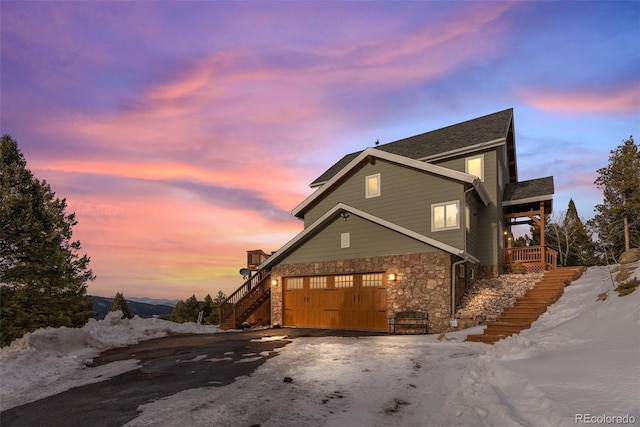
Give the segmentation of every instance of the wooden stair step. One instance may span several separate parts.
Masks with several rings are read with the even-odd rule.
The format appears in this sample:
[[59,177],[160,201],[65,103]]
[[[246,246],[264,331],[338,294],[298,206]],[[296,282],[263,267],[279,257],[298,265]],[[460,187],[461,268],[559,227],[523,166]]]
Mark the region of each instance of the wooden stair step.
[[526,326],[497,326],[493,327],[490,325],[485,329],[485,333],[488,334],[516,334],[520,332],[525,329],[529,329],[530,325]]
[[498,330],[517,331],[531,326],[532,322],[528,321],[519,321],[517,322],[495,322],[488,325],[484,330]]
[[497,321],[502,322],[527,322],[531,323],[536,320],[541,316],[537,313],[533,314],[515,314],[509,314],[500,316]]
[[546,307],[536,306],[538,307],[517,307],[511,306],[513,307],[508,307],[503,310],[501,314],[510,314],[514,313],[521,314],[541,314],[546,311]]
[[550,304],[555,301],[555,299],[550,297],[521,297],[516,299],[516,303],[529,303]]
[[466,340],[469,341],[474,342],[478,342],[490,344],[493,344],[498,341],[511,335],[495,335],[475,334],[471,334],[473,335],[468,335]]

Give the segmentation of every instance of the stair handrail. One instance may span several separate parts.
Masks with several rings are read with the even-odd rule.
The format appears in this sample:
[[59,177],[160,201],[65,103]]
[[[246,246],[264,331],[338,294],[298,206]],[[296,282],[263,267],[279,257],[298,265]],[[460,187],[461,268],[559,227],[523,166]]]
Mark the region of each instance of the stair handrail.
[[247,319],[264,300],[269,297],[271,285],[270,275],[267,275],[242,298],[235,305],[233,310],[235,319],[236,327]]
[[237,303],[252,289],[259,284],[266,277],[270,275],[270,271],[263,269],[259,270],[247,280],[235,291],[222,302],[219,307],[219,316],[220,324],[231,315],[233,314],[233,309],[236,303]]

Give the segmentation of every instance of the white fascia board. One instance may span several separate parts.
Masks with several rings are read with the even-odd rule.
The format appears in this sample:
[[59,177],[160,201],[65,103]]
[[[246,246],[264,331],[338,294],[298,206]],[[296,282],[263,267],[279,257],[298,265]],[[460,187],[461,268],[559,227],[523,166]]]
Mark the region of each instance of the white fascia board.
[[293,238],[283,246],[258,267],[259,269],[266,268],[272,264],[279,258],[286,253],[306,237],[313,233],[314,231],[332,218],[338,215],[340,212],[345,211],[409,237],[452,254],[456,255],[473,262],[479,263],[478,259],[462,250],[446,244],[388,221],[355,208],[340,202]]
[[473,185],[485,205],[489,205],[492,201],[484,185],[478,177],[472,175],[429,163],[390,153],[369,147],[354,159],[340,171],[299,204],[291,213],[296,216],[311,203],[327,191],[332,188],[334,184],[347,174],[369,156],[385,160],[434,174],[446,177]]
[[[477,151],[502,145],[506,144],[506,138],[502,137],[494,140],[488,141],[470,146],[461,148],[430,156],[419,158],[416,160],[426,162],[440,160],[459,155],[471,153]],[[311,186],[311,188],[317,188],[323,185],[329,181],[324,181]]]
[[548,194],[550,195],[544,195],[527,198],[507,201],[503,201],[502,205],[505,206],[510,206],[529,203],[535,202],[539,202],[551,200],[553,199],[553,194]]
[[421,158],[417,160],[424,161],[434,161],[444,159],[455,156],[464,154],[468,154],[485,149],[503,145],[507,142],[505,137],[493,140],[484,142],[470,146],[465,147],[434,155]]
[[266,260],[257,269],[267,268],[274,261],[308,235],[312,233],[316,228],[320,226],[331,217],[337,215],[337,211],[344,210],[341,206],[345,206],[341,202],[328,211],[309,226],[305,228]]

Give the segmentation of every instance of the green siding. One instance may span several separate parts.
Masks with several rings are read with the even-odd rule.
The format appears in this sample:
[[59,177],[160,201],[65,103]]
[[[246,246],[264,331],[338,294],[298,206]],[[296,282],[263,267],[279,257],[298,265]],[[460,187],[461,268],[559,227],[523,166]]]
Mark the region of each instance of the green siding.
[[[361,258],[378,256],[432,252],[443,252],[436,248],[351,214],[346,220],[339,217],[325,227],[300,246],[292,253],[284,258],[280,263],[287,264]],[[341,233],[350,233],[350,248],[341,248]]]
[[480,259],[479,246],[479,240],[478,236],[479,228],[479,214],[482,204],[474,195],[467,195],[467,204],[470,209],[470,230],[467,234],[466,252]]
[[[354,170],[344,181],[314,204],[305,214],[305,228],[338,203],[342,202],[373,215],[457,248],[463,248],[464,226],[454,230],[431,232],[431,204],[460,200],[460,214],[464,215],[464,204],[462,200],[465,185],[457,181],[381,160],[377,158],[374,164],[366,163]],[[367,199],[365,195],[365,176],[376,174],[381,174],[381,196]]]
[[473,235],[467,243],[469,252],[480,259],[480,265],[497,265],[499,260],[498,245],[501,240],[499,236],[499,221],[502,221],[502,209],[501,205],[502,191],[498,187],[498,161],[499,151],[504,151],[503,145],[483,151],[461,156],[436,163],[441,166],[455,170],[465,172],[465,158],[484,154],[484,179],[483,183],[493,202],[488,206],[478,205],[478,214],[476,218],[477,228],[472,230]]

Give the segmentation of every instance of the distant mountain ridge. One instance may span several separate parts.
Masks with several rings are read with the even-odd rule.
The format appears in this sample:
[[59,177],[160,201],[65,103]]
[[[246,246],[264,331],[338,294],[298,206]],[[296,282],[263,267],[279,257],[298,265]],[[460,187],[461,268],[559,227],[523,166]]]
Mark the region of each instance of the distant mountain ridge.
[[176,299],[157,299],[146,297],[128,297],[124,300],[154,305],[164,305],[171,306],[175,307],[180,300]]
[[[151,304],[128,299],[125,299],[129,311],[132,316],[138,316],[144,318],[148,318],[158,316],[168,317],[173,310],[175,306],[166,304]],[[104,319],[106,315],[110,310],[113,298],[109,298],[96,296],[91,296],[93,303],[93,311],[97,313],[99,320]],[[154,301],[149,298],[140,298],[146,300]],[[160,300],[163,301],[170,301],[168,300]]]

